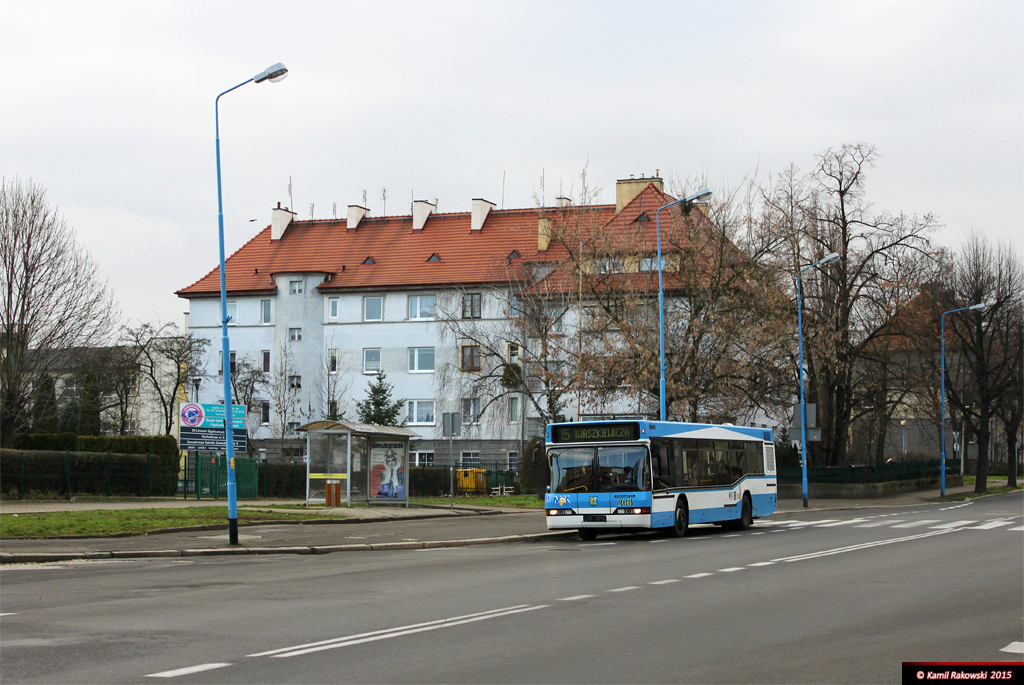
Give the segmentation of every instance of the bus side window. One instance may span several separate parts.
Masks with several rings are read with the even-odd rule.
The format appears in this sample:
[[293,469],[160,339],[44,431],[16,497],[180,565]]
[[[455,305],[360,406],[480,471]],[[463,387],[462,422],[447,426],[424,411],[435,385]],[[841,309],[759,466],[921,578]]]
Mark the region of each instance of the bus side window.
[[670,441],[666,439],[654,439],[651,444],[652,471],[653,479],[653,486],[655,490],[667,488],[672,486],[672,481],[670,475]]

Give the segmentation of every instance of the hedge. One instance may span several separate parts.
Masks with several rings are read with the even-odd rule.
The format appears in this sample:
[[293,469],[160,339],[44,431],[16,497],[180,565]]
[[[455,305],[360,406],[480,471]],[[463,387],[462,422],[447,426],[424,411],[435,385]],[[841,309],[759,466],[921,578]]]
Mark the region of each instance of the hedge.
[[178,455],[177,440],[172,436],[82,436],[66,432],[54,434],[15,434],[14,438],[13,449],[20,450],[55,451],[72,451],[120,454],[146,454],[167,456]]
[[108,496],[175,496],[178,485],[179,461],[177,450],[172,454],[130,454],[29,450],[3,449],[0,453],[0,492],[7,497],[23,497],[27,495],[46,497],[64,497],[82,494]]

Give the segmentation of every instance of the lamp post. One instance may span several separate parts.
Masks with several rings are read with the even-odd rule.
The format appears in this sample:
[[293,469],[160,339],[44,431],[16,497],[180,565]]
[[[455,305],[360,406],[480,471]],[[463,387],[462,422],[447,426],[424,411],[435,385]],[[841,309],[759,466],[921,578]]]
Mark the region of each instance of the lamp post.
[[666,380],[664,312],[663,270],[660,225],[660,212],[665,209],[677,204],[692,202],[711,196],[712,192],[707,187],[693,194],[660,207],[656,212],[657,248],[659,288],[659,318],[660,352],[660,421],[666,421]]
[[[947,311],[942,314],[940,318],[941,376],[940,402],[941,406],[941,448],[940,471],[940,496],[945,496],[945,460],[946,456],[945,443],[945,352],[944,320],[947,314],[970,310],[979,310],[985,308],[985,302],[974,305]],[[966,455],[962,453],[960,457],[962,466]],[[966,419],[962,431],[966,434]]]
[[806,436],[807,425],[806,406],[803,373],[802,309],[802,273],[809,269],[839,259],[839,253],[833,252],[820,260],[798,271],[798,327],[799,357],[798,368],[800,391],[801,419],[801,452],[803,507],[808,509],[807,443]]
[[216,158],[218,209],[220,291],[222,327],[222,348],[225,412],[225,432],[228,482],[227,483],[229,514],[229,541],[231,545],[238,545],[237,498],[237,490],[235,477],[233,433],[234,421],[232,408],[230,350],[226,296],[224,229],[219,128],[219,101],[222,96],[251,82],[260,83],[265,81],[278,82],[287,77],[288,69],[281,63],[276,63],[253,77],[219,94],[215,100]]

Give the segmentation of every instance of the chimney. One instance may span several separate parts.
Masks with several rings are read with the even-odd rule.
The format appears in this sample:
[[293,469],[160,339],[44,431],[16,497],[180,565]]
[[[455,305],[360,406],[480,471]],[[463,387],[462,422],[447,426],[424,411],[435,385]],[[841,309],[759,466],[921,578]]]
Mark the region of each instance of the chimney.
[[490,211],[497,206],[493,203],[481,198],[474,198],[472,201],[472,212],[471,232],[480,232]]
[[538,224],[538,251],[545,252],[548,248],[551,239],[552,225],[551,219],[547,217],[540,217]]
[[284,233],[293,220],[296,214],[290,211],[286,208],[282,208],[279,201],[277,207],[272,209],[271,236],[272,241],[281,239]]
[[572,206],[572,200],[567,197],[561,196],[556,198],[558,208],[567,208]]
[[413,201],[413,232],[420,233],[422,232],[427,219],[436,207],[436,205],[424,200]]
[[662,178],[656,177],[633,179],[635,178],[617,180],[616,185],[616,212],[619,212],[643,190],[649,184],[653,183],[659,191],[664,192]]
[[347,231],[355,231],[362,220],[364,218],[369,214],[369,210],[367,208],[357,205],[348,205],[347,222]]

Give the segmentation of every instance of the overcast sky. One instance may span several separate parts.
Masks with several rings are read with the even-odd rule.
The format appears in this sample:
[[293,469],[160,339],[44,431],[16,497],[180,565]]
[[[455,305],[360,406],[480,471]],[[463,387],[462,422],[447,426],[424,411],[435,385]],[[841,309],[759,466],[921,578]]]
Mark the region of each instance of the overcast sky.
[[848,141],[874,144],[881,155],[866,184],[877,209],[937,215],[943,226],[937,242],[954,247],[971,228],[1024,250],[1024,2],[475,2],[60,2],[1,0],[0,53],[6,66],[0,100],[0,174],[43,184],[115,291],[126,321],[181,320],[188,303],[173,294],[217,266],[214,101],[217,95],[280,60],[291,72],[283,83],[250,84],[221,99],[221,134],[227,251],[230,255],[268,223],[273,205],[289,205],[288,181],[300,218],[327,218],[364,198],[377,216],[387,188],[387,214],[408,213],[410,199],[438,199],[440,212],[467,211],[474,196],[512,207],[533,207],[543,171],[548,202],[563,188],[577,187],[584,166],[606,202],[614,202],[615,179],[660,171],[666,179],[705,176],[718,185],[736,185],[755,170],[764,176],[792,164],[809,171],[815,154]]

